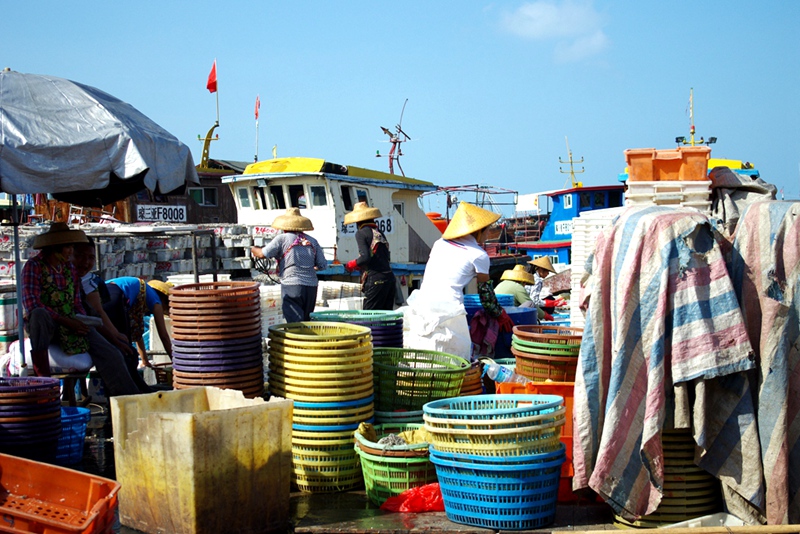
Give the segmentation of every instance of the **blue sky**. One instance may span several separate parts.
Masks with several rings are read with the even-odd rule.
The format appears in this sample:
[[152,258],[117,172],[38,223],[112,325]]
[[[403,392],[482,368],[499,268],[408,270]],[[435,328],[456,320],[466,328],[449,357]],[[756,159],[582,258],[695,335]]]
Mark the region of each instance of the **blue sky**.
[[689,136],[689,88],[693,88],[696,135],[719,138],[711,156],[753,161],[765,180],[784,190],[785,198],[800,198],[800,9],[799,0],[659,2],[611,0],[581,1],[304,1],[203,1],[71,2],[0,0],[3,23],[0,51],[0,66],[23,72],[60,76],[98,87],[134,105],[189,146],[199,163],[202,146],[197,134],[205,135],[216,119],[216,99],[206,88],[206,79],[216,57],[219,83],[220,139],[211,144],[211,158],[251,161],[256,153],[255,98],[260,94],[259,159],[268,159],[275,144],[279,156],[317,157],[343,164],[386,170],[387,138],[379,127],[394,128],[407,98],[402,127],[414,140],[404,144],[401,163],[406,175],[443,185],[484,184],[530,193],[565,186],[565,136],[576,159],[584,158],[582,180],[586,186],[613,183],[625,166],[625,148],[675,148],[675,136]]

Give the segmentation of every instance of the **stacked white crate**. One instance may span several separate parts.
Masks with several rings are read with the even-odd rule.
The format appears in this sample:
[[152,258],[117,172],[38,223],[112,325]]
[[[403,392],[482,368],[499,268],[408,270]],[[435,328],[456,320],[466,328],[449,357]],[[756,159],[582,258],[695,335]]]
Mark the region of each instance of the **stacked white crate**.
[[[336,301],[349,298],[362,297],[360,284],[356,283],[333,281],[320,281],[318,287],[316,303],[319,306],[329,306],[329,301]],[[358,308],[349,308],[353,310]]]
[[695,208],[704,213],[710,213],[711,203],[711,180],[695,181],[686,180],[680,181],[635,181],[629,180],[627,184],[626,201],[627,206],[661,205],[666,206]]
[[260,285],[261,318],[262,324],[262,337],[267,338],[269,327],[284,323],[285,320],[282,314],[282,306],[281,289],[280,285]]
[[251,269],[253,263],[250,254],[250,248],[253,244],[253,237],[247,233],[247,228],[242,225],[234,225],[236,226],[226,227],[226,233],[221,236],[225,247],[233,251],[231,256],[222,258],[223,269],[228,270]]
[[586,211],[581,213],[579,217],[573,219],[573,225],[571,251],[571,262],[570,321],[570,327],[583,328],[585,324],[585,317],[579,307],[581,292],[580,281],[586,271],[585,265],[588,258],[593,253],[596,239],[600,232],[606,227],[611,225],[613,221],[625,208],[621,207]]
[[[252,237],[252,246],[259,247],[263,247],[273,239],[279,232],[269,226],[247,226],[247,233]],[[263,276],[264,274],[254,268],[255,263],[255,259],[253,259],[249,249],[245,252],[251,261],[251,277],[256,278]],[[279,276],[275,262],[273,260],[269,276],[273,279],[277,280]],[[275,270],[272,270],[273,266]]]

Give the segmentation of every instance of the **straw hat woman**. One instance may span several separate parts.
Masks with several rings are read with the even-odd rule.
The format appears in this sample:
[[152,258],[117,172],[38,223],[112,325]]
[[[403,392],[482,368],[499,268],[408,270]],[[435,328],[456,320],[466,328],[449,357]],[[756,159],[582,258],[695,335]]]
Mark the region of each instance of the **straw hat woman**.
[[384,234],[377,226],[375,219],[382,216],[380,210],[374,207],[370,207],[364,202],[358,202],[351,211],[344,216],[344,224],[357,224],[358,229],[355,236],[359,254],[358,258],[351,260],[345,264],[345,269],[349,272],[356,270],[361,271],[361,285],[365,297],[363,310],[393,310],[396,292],[394,275],[390,265],[390,254],[388,242]]
[[539,319],[553,320],[552,314],[541,308],[548,308],[552,311],[555,306],[555,300],[542,298],[542,290],[544,279],[551,274],[557,273],[550,260],[547,256],[543,256],[534,260],[528,262],[533,268],[534,283],[527,289],[532,302],[532,306],[539,308]]
[[83,231],[70,229],[66,223],[53,223],[48,231],[37,236],[33,243],[33,248],[42,251],[27,261],[22,271],[22,296],[26,325],[30,337],[31,357],[37,376],[50,376],[49,346],[54,342],[67,354],[89,353],[95,366],[102,377],[109,395],[126,395],[140,393],[126,367],[122,353],[95,330],[78,319],[78,315],[86,315],[80,293],[81,281],[72,260],[75,245],[89,242]]
[[309,320],[315,306],[318,283],[316,271],[327,269],[327,262],[324,256],[324,252],[316,239],[305,233],[314,229],[311,220],[301,215],[299,208],[291,207],[282,215],[276,217],[272,224],[272,228],[283,231],[264,247],[251,247],[251,255],[256,258],[277,258],[281,283],[282,309],[285,320],[290,323]]
[[[480,298],[485,310],[493,317],[498,318],[504,313],[498,303],[489,277],[490,259],[482,245],[485,240],[485,230],[498,219],[501,215],[462,201],[440,239],[434,243],[424,273],[420,289],[412,293],[408,300],[410,307],[421,315],[440,314],[439,318],[445,314],[464,315],[456,321],[436,321],[437,326],[430,334],[430,338],[450,337],[448,349],[452,353],[469,359],[471,355],[471,343],[463,301],[463,290],[473,279],[477,280]],[[444,331],[448,327],[452,331],[452,335]]]
[[534,284],[534,276],[527,272],[524,265],[518,264],[513,269],[505,270],[501,277],[501,281],[495,288],[495,294],[509,294],[514,296],[514,306],[530,306],[531,300],[525,286]]

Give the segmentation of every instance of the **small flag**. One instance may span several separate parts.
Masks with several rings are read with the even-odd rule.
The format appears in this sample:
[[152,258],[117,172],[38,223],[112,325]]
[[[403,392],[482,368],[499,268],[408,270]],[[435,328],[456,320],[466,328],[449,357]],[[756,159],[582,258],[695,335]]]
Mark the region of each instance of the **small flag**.
[[277,145],[274,145],[272,149],[272,153],[273,159],[276,159],[277,157]]
[[259,117],[260,101],[260,99],[258,95],[257,95],[255,103],[255,120],[257,121]]
[[215,58],[212,68],[208,77],[207,88],[211,94],[217,92],[217,81],[216,62]]

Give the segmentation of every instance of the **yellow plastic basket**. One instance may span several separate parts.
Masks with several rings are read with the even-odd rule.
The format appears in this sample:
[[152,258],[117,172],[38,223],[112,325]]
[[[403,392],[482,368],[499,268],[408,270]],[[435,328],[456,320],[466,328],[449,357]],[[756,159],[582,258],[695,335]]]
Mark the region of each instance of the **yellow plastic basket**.
[[335,341],[360,340],[371,335],[371,330],[367,327],[345,323],[331,322],[297,322],[276,325],[269,327],[269,339],[284,339],[305,342],[318,342],[318,343]]

